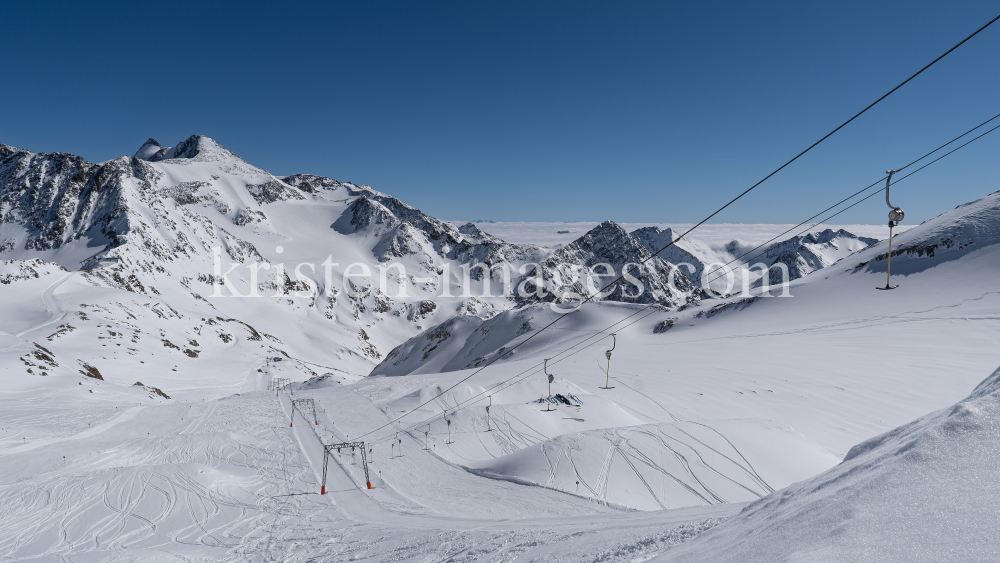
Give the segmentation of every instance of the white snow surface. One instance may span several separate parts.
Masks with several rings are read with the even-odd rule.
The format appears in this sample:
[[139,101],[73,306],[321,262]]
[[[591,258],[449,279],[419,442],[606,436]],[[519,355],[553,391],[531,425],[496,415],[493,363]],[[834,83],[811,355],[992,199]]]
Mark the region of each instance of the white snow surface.
[[[999,373],[962,398],[1000,364],[1000,191],[895,236],[891,291],[885,291],[887,241],[858,246],[855,230],[831,244],[794,242],[793,260],[819,257],[790,287],[791,297],[696,298],[679,307],[606,301],[587,304],[538,333],[559,316],[548,304],[463,296],[456,267],[471,256],[520,264],[552,257],[543,238],[522,246],[501,240],[490,224],[450,226],[367,187],[306,175],[276,178],[206,138],[194,136],[169,149],[146,144],[137,156],[93,165],[67,154],[31,155],[5,147],[0,218],[0,557],[13,561],[648,561],[845,561],[991,560],[996,558],[996,409]],[[276,264],[335,259],[329,282],[320,268],[277,295],[272,269],[256,281],[262,298],[212,298],[212,246],[219,245],[227,262]],[[403,261],[411,274],[425,276],[451,266],[451,298],[439,298],[436,283],[389,278],[386,294],[374,283],[344,286],[345,266],[360,261],[375,269],[385,259]],[[357,450],[328,457],[327,495],[318,495],[325,443],[362,439],[372,449],[368,490]],[[692,243],[692,255],[736,239],[763,242],[760,228],[730,230]],[[318,418],[292,409],[291,399],[313,398]],[[243,267],[231,280],[243,294],[255,287]],[[285,376],[296,383],[277,394],[269,383]],[[334,300],[322,295],[328,283],[341,288]],[[554,401],[547,404],[546,357]]]
[[837,562],[928,561],[1000,561],[1000,529],[995,525],[1000,508],[1000,482],[996,478],[1000,457],[1000,368],[979,385],[970,396],[950,407],[924,416],[915,421],[855,446],[838,467],[747,506],[739,515],[689,543],[669,551],[655,561],[756,562],[791,561]]

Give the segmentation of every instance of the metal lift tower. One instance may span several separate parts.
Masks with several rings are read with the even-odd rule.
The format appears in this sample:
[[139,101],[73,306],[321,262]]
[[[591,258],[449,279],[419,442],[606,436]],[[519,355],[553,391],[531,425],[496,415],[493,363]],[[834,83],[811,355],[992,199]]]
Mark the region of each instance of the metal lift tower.
[[343,448],[351,448],[352,452],[356,448],[360,448],[362,455],[362,459],[367,488],[372,490],[367,464],[367,460],[364,454],[364,441],[350,442],[323,445],[324,449],[323,468],[321,490],[321,495],[326,495],[326,484],[328,463],[330,456],[330,452],[335,449],[339,452]]

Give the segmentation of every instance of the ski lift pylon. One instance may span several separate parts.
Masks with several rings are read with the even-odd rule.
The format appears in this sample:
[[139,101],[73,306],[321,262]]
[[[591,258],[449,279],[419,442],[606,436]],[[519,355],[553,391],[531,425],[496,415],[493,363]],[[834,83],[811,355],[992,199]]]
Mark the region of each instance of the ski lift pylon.
[[610,363],[612,352],[616,346],[616,333],[611,333],[613,340],[613,344],[612,349],[606,350],[605,355],[607,359],[606,381],[606,385],[603,387],[598,388],[605,389],[613,389],[614,387],[609,385]]
[[543,372],[547,375],[549,393],[546,402],[547,408],[542,411],[545,412],[555,412],[551,407],[551,385],[554,380],[554,375],[547,373],[547,363],[550,359],[544,359],[544,363]]
[[891,179],[894,173],[898,172],[898,170],[889,170],[885,189],[886,195],[886,203],[891,210],[889,213],[889,249],[887,257],[887,282],[885,287],[878,287],[879,290],[891,290],[897,288],[898,285],[894,286],[890,285],[891,275],[892,242],[893,230],[894,226],[904,219],[905,214],[902,209],[891,204],[889,197],[889,190],[891,183]]
[[486,406],[486,412],[488,425],[488,429],[487,432],[493,431],[492,430],[491,426],[490,411],[490,407],[492,403],[492,397],[490,394],[489,398],[490,404]]

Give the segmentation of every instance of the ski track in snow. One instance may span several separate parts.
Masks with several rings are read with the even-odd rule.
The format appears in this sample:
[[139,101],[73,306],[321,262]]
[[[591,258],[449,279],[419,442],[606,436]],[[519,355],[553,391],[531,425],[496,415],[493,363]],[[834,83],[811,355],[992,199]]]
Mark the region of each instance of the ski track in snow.
[[677,429],[692,439],[733,462],[734,464],[747,471],[748,476],[756,481],[769,493],[775,491],[760,476],[735,445],[723,434],[717,430],[699,422],[691,421],[691,423],[707,428],[721,437],[743,461],[745,466],[708,445],[677,426]]
[[[489,519],[464,521],[424,515],[415,520],[401,504],[385,503],[375,513],[342,513],[335,495],[391,495],[391,486],[366,492],[356,478],[359,466],[330,459],[329,496],[317,496],[320,458],[302,454],[318,447],[320,437],[328,432],[322,420],[319,428],[299,417],[295,426],[288,428],[287,398],[257,392],[202,404],[193,404],[172,413],[178,418],[173,436],[145,438],[144,426],[161,417],[150,411],[169,407],[134,408],[119,416],[117,423],[138,418],[139,432],[117,424],[72,441],[80,447],[66,450],[71,462],[0,487],[0,553],[5,561],[31,557],[77,558],[84,555],[93,560],[171,556],[183,560],[209,556],[216,560],[304,561],[318,557],[330,561],[364,560],[375,561],[476,560],[483,556],[512,557],[551,545],[562,561],[594,556],[594,544],[580,541],[580,537],[599,539],[603,550],[616,543],[629,558],[656,551],[712,526],[734,509],[692,517],[669,526],[636,512],[633,529],[610,540],[600,521],[558,521],[552,525],[517,525]],[[546,496],[568,497],[563,493],[508,483],[512,490],[534,489],[527,498],[509,497],[504,502],[548,503]],[[26,461],[51,456],[46,450],[23,449],[9,453]],[[93,452],[88,439],[107,448]],[[406,455],[436,458],[421,450]],[[630,560],[606,554],[608,561]],[[113,427],[118,435],[106,436]]]
[[707,340],[745,339],[766,337],[783,336],[808,332],[818,332],[863,329],[886,325],[948,320],[1000,320],[1000,315],[954,316],[926,317],[909,318],[905,315],[921,315],[942,309],[957,308],[967,303],[981,301],[991,295],[1000,295],[1000,291],[988,291],[976,297],[962,299],[958,302],[941,305],[922,310],[910,311],[893,315],[880,315],[840,322],[796,328],[791,330],[761,332],[713,337],[698,340],[700,342]]
[[112,420],[96,426],[72,436],[51,438],[34,440],[31,442],[5,449],[0,449],[0,456],[20,453],[70,440],[80,440],[94,436],[103,432],[118,424],[132,419],[145,407],[137,406],[128,409]]
[[65,310],[60,306],[54,295],[56,289],[75,274],[71,272],[65,275],[45,289],[40,295],[44,307],[49,311],[51,315],[50,319],[16,334],[17,338],[22,338],[33,332],[62,321],[66,314]]
[[[610,377],[594,342],[596,367],[621,388],[591,393],[596,382],[586,354],[560,365],[554,392],[578,394],[585,403],[539,415],[545,403],[532,400],[546,385],[532,373],[509,385],[492,386],[548,352],[588,335],[600,335],[609,322],[637,305],[594,302],[469,382],[450,390],[470,366],[558,317],[546,307],[524,307],[511,327],[484,323],[478,335],[436,331],[461,302],[440,298],[424,287],[416,301],[371,302],[344,295],[336,307],[281,298],[258,311],[235,300],[209,302],[195,293],[215,285],[202,279],[209,255],[199,251],[218,242],[221,225],[235,233],[233,240],[269,262],[281,260],[274,245],[321,247],[332,241],[358,260],[371,260],[377,230],[349,236],[329,227],[351,201],[367,199],[390,220],[432,220],[396,201],[397,218],[368,187],[341,185],[323,196],[295,190],[237,158],[224,155],[224,164],[116,162],[122,181],[102,189],[138,215],[128,218],[130,242],[116,248],[118,264],[89,273],[66,273],[53,265],[5,263],[11,333],[1,332],[4,370],[18,370],[0,393],[0,560],[437,561],[505,560],[643,561],[736,513],[741,505],[834,465],[848,446],[912,418],[914,411],[942,407],[975,369],[995,360],[997,295],[996,194],[901,234],[899,292],[872,292],[885,242],[856,251],[863,265],[844,271],[843,264],[793,283],[798,300],[768,299],[753,307],[711,307],[709,299],[651,312],[622,328]],[[318,425],[296,419],[290,396],[261,392],[275,375],[299,381],[316,374],[309,366],[342,373],[294,394],[316,399]],[[354,452],[330,453],[325,496],[318,495],[323,464],[322,440],[344,441],[385,424],[374,436],[369,490]],[[435,332],[438,340],[398,366],[394,377],[360,377],[400,342]],[[153,194],[187,184],[198,175],[213,178],[188,194],[230,209]],[[193,402],[171,402],[130,384],[137,372],[145,380]],[[262,179],[291,199],[262,203],[247,182]],[[181,234],[193,243],[165,277],[155,247],[167,254],[183,249]],[[432,443],[428,450],[402,417],[413,422],[426,418]],[[480,392],[493,392],[492,431],[486,433]],[[424,297],[438,299],[434,314],[407,316]],[[100,365],[108,381],[75,371],[84,359]],[[817,256],[821,266],[860,247],[847,245]],[[45,335],[61,365],[31,339]],[[428,246],[428,264],[449,263],[444,254]],[[494,314],[514,305],[499,298],[486,304]],[[624,232],[591,258],[632,239]],[[211,140],[195,139],[209,154],[222,154]],[[783,491],[753,506],[785,502]],[[133,166],[155,180],[140,186]],[[279,335],[262,334],[234,314]],[[531,250],[516,262],[549,255]],[[407,410],[444,390],[414,414]],[[248,209],[262,220],[241,224]],[[424,232],[407,240],[432,244]],[[405,263],[420,266],[421,252]],[[281,353],[288,361],[264,362]]]

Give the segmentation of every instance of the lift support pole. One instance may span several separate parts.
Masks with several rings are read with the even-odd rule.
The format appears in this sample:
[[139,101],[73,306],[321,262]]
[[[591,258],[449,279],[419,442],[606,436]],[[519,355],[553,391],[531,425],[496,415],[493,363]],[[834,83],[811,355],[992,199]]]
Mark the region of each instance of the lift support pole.
[[366,458],[364,454],[364,441],[350,442],[323,445],[324,449],[323,468],[321,490],[321,495],[325,495],[326,491],[327,469],[331,451],[335,449],[339,452],[343,448],[360,448],[362,453],[362,458],[367,488],[372,490]]
[[306,418],[306,408],[311,409],[315,425],[318,425],[318,418],[316,412],[314,399],[293,399],[292,404],[292,416],[290,422],[290,426],[292,426],[294,417],[294,413],[297,408],[304,418]]

